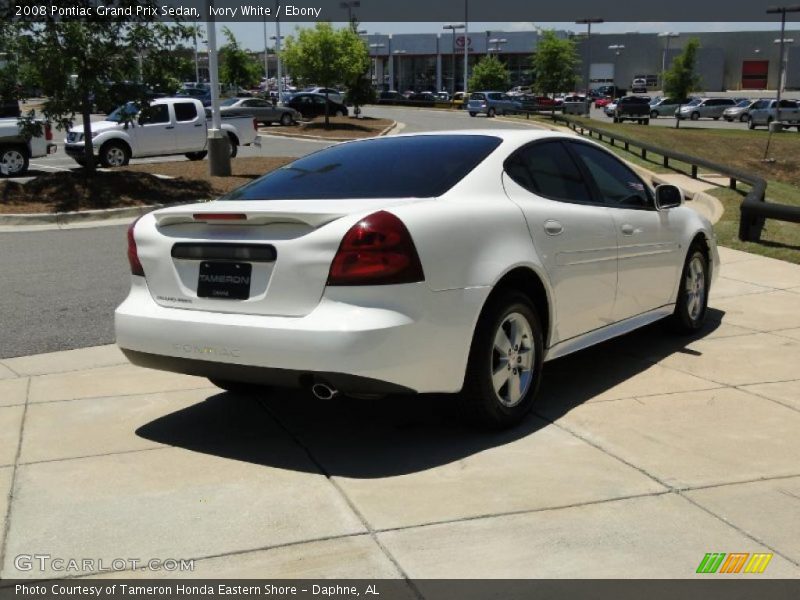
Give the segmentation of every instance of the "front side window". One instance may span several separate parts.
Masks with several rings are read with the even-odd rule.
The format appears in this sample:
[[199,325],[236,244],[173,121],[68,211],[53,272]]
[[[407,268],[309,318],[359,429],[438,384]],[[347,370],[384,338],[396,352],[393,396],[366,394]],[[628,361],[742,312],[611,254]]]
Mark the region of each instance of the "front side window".
[[147,110],[143,112],[139,120],[140,124],[144,125],[147,124],[161,124],[170,122],[168,104],[151,105]]
[[193,103],[185,102],[179,102],[174,105],[175,109],[176,119],[179,122],[189,122],[194,121],[197,117],[196,105]]
[[603,202],[611,207],[622,208],[648,208],[653,205],[647,187],[635,172],[615,157],[603,150],[587,144],[571,142],[572,147],[591,175],[601,195]]
[[591,202],[591,195],[576,164],[560,141],[534,143],[512,155],[505,163],[505,171],[515,182],[533,193],[553,199],[581,203]]

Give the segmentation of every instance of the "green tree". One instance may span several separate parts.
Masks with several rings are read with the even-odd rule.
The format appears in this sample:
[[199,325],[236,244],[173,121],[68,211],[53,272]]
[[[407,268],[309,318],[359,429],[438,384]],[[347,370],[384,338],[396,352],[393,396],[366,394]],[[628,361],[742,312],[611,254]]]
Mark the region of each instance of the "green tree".
[[509,86],[510,76],[507,68],[504,63],[495,56],[489,56],[481,59],[475,66],[469,81],[469,90],[496,90],[505,91]]
[[577,73],[580,65],[580,61],[575,41],[569,38],[565,39],[558,38],[553,30],[543,30],[541,34],[535,53],[532,58],[532,69],[535,79],[535,87],[540,93],[545,94],[570,91],[575,88],[578,80]]
[[259,80],[263,69],[256,60],[246,51],[242,48],[231,30],[227,27],[223,27],[223,32],[228,42],[219,49],[220,78],[223,83],[236,87],[250,87]]
[[[186,26],[178,22],[162,23],[156,17],[137,14],[136,6],[157,7],[156,0],[117,0],[116,6],[133,8],[133,16],[115,18],[111,17],[96,21],[63,20],[49,15],[44,19],[36,22],[11,21],[0,7],[0,45],[16,57],[16,73],[23,76],[22,84],[40,89],[47,98],[42,109],[45,118],[62,130],[72,128],[78,115],[82,116],[84,140],[92,140],[90,122],[93,99],[106,93],[110,82],[137,80],[143,85],[131,86],[129,100],[147,110],[147,87],[165,88],[171,84],[174,64],[167,51],[179,41],[188,38]],[[95,6],[95,0],[51,0],[50,5],[63,8],[74,7],[86,8]],[[91,143],[87,143],[83,161],[89,174],[94,173],[94,159]],[[21,122],[29,132],[39,128],[30,112]]]
[[[353,82],[369,68],[368,47],[351,27],[334,30],[330,23],[320,22],[313,28],[298,29],[297,36],[288,37],[282,53],[282,59],[294,76],[307,84],[312,83],[328,88],[341,83]],[[329,116],[326,102],[325,126],[329,127]]]
[[[664,92],[667,97],[678,99],[681,104],[690,93],[698,89],[701,83],[701,79],[695,72],[698,51],[700,47],[699,39],[692,38],[687,43],[684,49],[673,61],[670,67],[664,74]],[[676,118],[675,128],[679,128],[680,120]]]

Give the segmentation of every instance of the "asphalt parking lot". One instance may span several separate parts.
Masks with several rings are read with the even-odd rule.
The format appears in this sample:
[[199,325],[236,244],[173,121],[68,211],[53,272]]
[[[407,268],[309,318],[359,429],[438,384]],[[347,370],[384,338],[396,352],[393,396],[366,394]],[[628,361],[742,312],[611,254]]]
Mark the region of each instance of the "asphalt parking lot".
[[[247,398],[225,393],[201,379],[145,370],[129,365],[113,345],[0,360],[0,511],[7,519],[1,578],[55,576],[63,573],[20,570],[17,556],[39,553],[65,558],[194,559],[194,570],[167,575],[199,577],[351,577],[470,578],[474,577],[691,578],[707,552],[773,553],[765,573],[738,577],[800,577],[800,312],[800,266],[722,248],[722,277],[712,290],[710,324],[695,338],[676,338],[657,325],[547,365],[540,405],[519,429],[492,435],[458,425],[448,398],[425,396],[379,401],[339,399],[325,403],[291,391]],[[157,577],[166,573],[135,571],[115,575]]]

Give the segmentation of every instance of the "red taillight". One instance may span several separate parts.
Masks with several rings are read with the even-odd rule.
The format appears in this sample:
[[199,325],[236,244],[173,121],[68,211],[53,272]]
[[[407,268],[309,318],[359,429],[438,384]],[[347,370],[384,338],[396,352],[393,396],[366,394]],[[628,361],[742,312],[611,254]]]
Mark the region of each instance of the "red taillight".
[[128,248],[127,253],[129,263],[132,275],[145,276],[143,268],[138,256],[137,248],[134,236],[134,230],[137,223],[142,217],[138,217],[128,228],[127,233]]
[[196,221],[220,221],[243,220],[247,220],[247,215],[242,213],[195,213],[192,218]]
[[53,139],[53,134],[50,122],[46,122],[44,126],[45,137],[46,141],[52,141]]
[[253,122],[253,124],[254,130],[258,131],[258,123],[256,119],[254,117]]
[[424,281],[423,270],[413,241],[406,227],[398,217],[386,211],[380,211],[366,217],[353,226],[345,235],[331,265],[327,286],[381,285],[409,283]]

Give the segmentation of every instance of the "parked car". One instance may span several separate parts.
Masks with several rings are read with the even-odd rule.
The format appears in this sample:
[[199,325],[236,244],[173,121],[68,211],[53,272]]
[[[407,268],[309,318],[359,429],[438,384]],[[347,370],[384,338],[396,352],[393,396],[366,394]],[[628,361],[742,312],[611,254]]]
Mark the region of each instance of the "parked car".
[[[136,106],[130,103],[122,106],[107,116],[105,120],[91,123],[92,138],[90,142],[101,165],[105,167],[126,166],[131,158],[184,154],[189,160],[201,160],[207,153],[207,128],[210,121],[200,100],[183,97],[176,97],[156,100],[144,111],[140,112]],[[237,155],[239,145],[260,144],[256,121],[251,117],[230,116],[223,119],[222,129],[228,136],[232,157]],[[84,163],[85,138],[81,128],[67,132],[64,149],[67,154],[80,164]]]
[[700,118],[711,118],[715,120],[721,118],[725,109],[735,106],[736,102],[731,98],[695,98],[688,104],[677,110],[675,114],[678,119],[690,118],[692,120],[696,120]]
[[650,104],[650,116],[655,119],[661,116],[665,116],[674,117],[676,110],[682,105],[687,104],[691,101],[688,99],[680,100],[673,98],[662,98]]
[[322,400],[342,395],[430,393],[457,393],[461,411],[492,428],[515,426],[535,406],[545,363],[668,317],[681,332],[696,332],[704,325],[709,288],[720,267],[712,224],[682,202],[682,192],[672,184],[654,189],[623,161],[599,144],[567,134],[522,129],[390,136],[338,144],[298,159],[214,201],[161,209],[144,215],[130,226],[127,237],[132,289],[115,313],[116,342],[130,361],[137,365],[209,378],[215,385],[232,392],[271,393],[262,385],[305,388]]
[[437,99],[434,93],[429,91],[425,91],[423,92],[418,92],[411,95],[408,99],[412,101],[419,102],[425,102],[436,103]]
[[604,106],[603,110],[604,114],[609,117],[613,117],[618,103],[621,98],[616,98]]
[[344,104],[344,99],[342,93],[338,90],[333,88],[317,87],[309,87],[301,90],[303,93],[320,94],[324,96],[327,92],[328,99],[338,104]]
[[611,97],[597,97],[594,101],[595,108],[603,108],[614,101]]
[[249,116],[256,119],[260,123],[267,126],[277,122],[284,126],[290,125],[296,122],[301,116],[299,112],[289,107],[285,107],[273,106],[272,102],[264,99],[244,97],[239,97],[235,98],[229,98],[221,102],[220,107],[220,111],[223,116]]
[[515,101],[502,92],[488,91],[483,92],[474,92],[470,95],[467,109],[471,117],[475,117],[479,113],[491,118],[499,114],[503,115],[509,112],[520,110],[522,106],[521,102]]
[[737,121],[744,122],[748,121],[750,108],[757,102],[755,101],[745,99],[737,102],[735,106],[727,108],[724,110],[722,115],[725,120],[729,122]]
[[434,95],[435,97],[437,102],[449,102],[450,100],[450,94],[445,91],[435,92]]
[[404,99],[400,93],[393,90],[379,92],[378,98],[378,103],[385,102],[395,101]]
[[650,113],[650,98],[647,96],[626,96],[619,99],[616,104],[612,114],[614,123],[621,123],[627,120],[635,121],[640,124],[649,125]]
[[647,93],[647,82],[645,78],[636,78],[632,80],[631,91],[634,94],[643,93]]
[[506,92],[508,96],[512,97],[516,97],[523,96],[531,94],[531,90],[532,91],[530,86],[515,86]]
[[787,125],[796,126],[800,132],[800,105],[797,100],[781,99],[780,104],[780,111],[778,111],[778,103],[776,99],[766,99],[757,101],[754,106],[750,108],[748,127],[753,130],[758,126],[768,126],[774,121],[779,121]]
[[[290,101],[284,105],[300,113],[304,119],[311,119],[315,117],[326,115],[326,101],[325,96],[315,93],[302,92],[293,95]],[[335,102],[328,97],[328,112],[329,116],[348,116],[348,108],[343,104]]]
[[524,108],[529,109],[534,109],[551,108],[556,106],[555,100],[547,96],[526,95],[521,97],[521,102]]
[[453,94],[451,101],[452,106],[457,109],[466,108],[466,104],[468,103],[469,94],[468,92],[458,91]]
[[17,117],[0,119],[0,176],[19,176],[28,171],[30,159],[43,157],[56,152],[57,146],[51,142],[53,138],[52,130],[49,123],[45,121],[39,121],[41,130],[37,135],[27,136],[17,119]]

